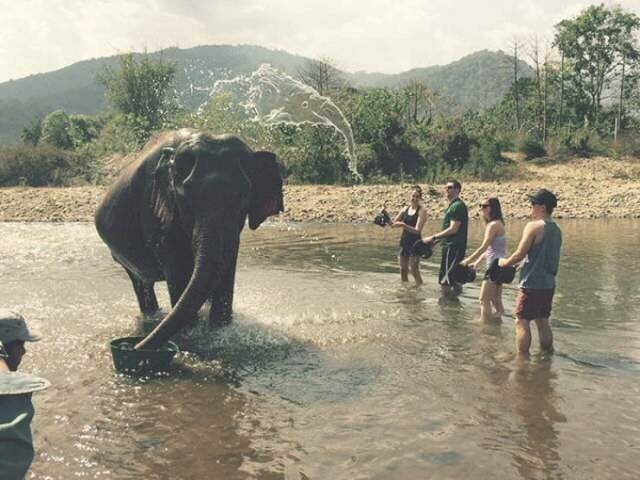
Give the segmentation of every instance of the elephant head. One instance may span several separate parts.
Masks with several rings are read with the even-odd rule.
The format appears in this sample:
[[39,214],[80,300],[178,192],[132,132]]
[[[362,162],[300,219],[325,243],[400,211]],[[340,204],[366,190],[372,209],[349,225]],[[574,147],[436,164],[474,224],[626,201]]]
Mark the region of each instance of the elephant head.
[[[202,305],[217,289],[232,288],[240,233],[248,216],[251,229],[256,229],[269,216],[278,214],[283,208],[282,181],[274,154],[267,152],[254,152],[239,138],[232,136],[214,136],[197,132],[176,136],[173,143],[161,149],[155,172],[152,198],[155,217],[161,226],[162,234],[172,238],[176,231],[184,238],[190,239],[193,258],[193,272],[181,296],[171,311],[162,321],[136,348],[148,348],[161,345],[178,331],[187,321],[195,316]],[[231,285],[220,285],[230,281]]]
[[268,216],[275,215],[284,210],[282,190],[282,180],[278,168],[275,154],[267,151],[259,151],[254,153],[244,165],[244,168],[250,179],[252,184],[251,198],[248,211],[249,225],[252,230],[257,229]]

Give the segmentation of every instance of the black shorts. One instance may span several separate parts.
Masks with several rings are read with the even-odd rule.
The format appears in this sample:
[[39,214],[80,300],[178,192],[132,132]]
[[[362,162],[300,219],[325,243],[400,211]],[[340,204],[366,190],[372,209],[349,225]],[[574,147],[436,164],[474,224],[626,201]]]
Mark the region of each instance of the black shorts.
[[413,251],[413,244],[422,237],[418,235],[411,234],[407,234],[402,236],[399,247],[398,256],[402,257],[406,257],[415,256],[415,253]]
[[485,272],[482,280],[492,284],[500,286],[502,285],[502,282],[496,281],[495,282],[491,280],[488,269]]
[[453,285],[457,283],[449,279],[448,275],[458,263],[464,259],[465,251],[457,249],[453,247],[443,247],[441,263],[439,274],[439,281],[440,285]]

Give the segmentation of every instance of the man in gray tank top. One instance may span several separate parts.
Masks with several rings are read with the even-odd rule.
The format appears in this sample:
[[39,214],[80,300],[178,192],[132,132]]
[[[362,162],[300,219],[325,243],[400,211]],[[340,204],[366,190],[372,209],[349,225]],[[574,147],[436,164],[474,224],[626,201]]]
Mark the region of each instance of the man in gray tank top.
[[530,321],[535,321],[539,333],[540,349],[546,351],[553,352],[553,337],[549,321],[555,287],[555,279],[558,269],[562,235],[560,229],[550,216],[557,205],[557,198],[550,190],[542,189],[530,196],[532,221],[525,226],[520,242],[515,252],[508,258],[499,260],[499,266],[505,267],[514,265],[524,260],[520,273],[520,289],[516,302],[515,314],[516,318],[516,347],[519,353],[528,353],[531,342]]

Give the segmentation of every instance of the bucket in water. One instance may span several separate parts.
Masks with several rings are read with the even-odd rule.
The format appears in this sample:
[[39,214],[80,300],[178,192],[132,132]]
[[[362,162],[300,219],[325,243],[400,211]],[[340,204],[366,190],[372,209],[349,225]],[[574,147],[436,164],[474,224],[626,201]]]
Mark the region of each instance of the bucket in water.
[[417,239],[414,243],[411,249],[411,253],[416,256],[419,256],[424,259],[429,259],[433,254],[433,244],[424,243],[422,239]]
[[391,224],[391,219],[387,211],[383,207],[383,209],[374,219],[373,223],[379,226],[383,227]]
[[450,278],[455,282],[461,284],[470,283],[476,280],[476,271],[470,267],[465,265],[457,264],[452,270],[449,274],[449,278]]
[[173,342],[169,341],[165,345],[158,349],[138,350],[134,350],[134,346],[141,341],[144,337],[123,337],[111,341],[110,345],[115,369],[122,373],[136,375],[168,370],[170,364],[174,356],[179,350],[178,346]]
[[487,276],[491,282],[499,284],[507,284],[511,283],[514,279],[516,272],[516,268],[512,266],[508,267],[502,267],[498,266],[499,258],[494,259],[486,273],[487,273]]

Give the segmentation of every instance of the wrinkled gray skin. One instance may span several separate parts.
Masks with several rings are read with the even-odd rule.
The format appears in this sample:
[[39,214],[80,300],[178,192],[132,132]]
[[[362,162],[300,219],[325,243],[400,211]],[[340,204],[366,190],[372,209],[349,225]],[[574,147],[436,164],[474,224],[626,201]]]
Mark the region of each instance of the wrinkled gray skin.
[[95,215],[95,224],[102,239],[108,245],[115,260],[125,268],[131,280],[141,311],[145,314],[152,314],[159,309],[153,286],[156,281],[167,280],[172,309],[161,322],[136,348],[158,348],[180,329],[197,318],[197,313],[206,300],[211,300],[210,325],[223,325],[231,321],[234,281],[240,234],[248,215],[250,228],[255,229],[269,216],[283,212],[282,180],[277,167],[275,155],[269,152],[254,152],[239,138],[232,136],[214,136],[196,131],[185,129],[162,134],[150,142],[138,159],[126,168],[107,192]]

